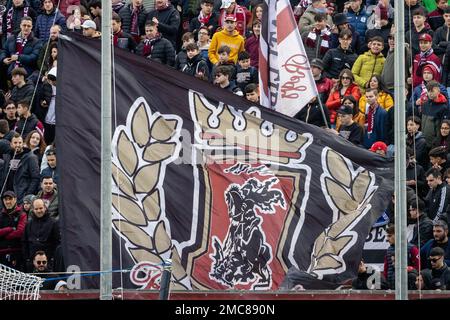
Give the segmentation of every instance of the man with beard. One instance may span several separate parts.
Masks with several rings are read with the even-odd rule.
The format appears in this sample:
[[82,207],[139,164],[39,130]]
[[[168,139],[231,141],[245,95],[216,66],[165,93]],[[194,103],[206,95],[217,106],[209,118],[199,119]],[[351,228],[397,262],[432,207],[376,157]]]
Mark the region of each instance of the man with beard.
[[1,177],[0,181],[5,190],[14,191],[17,196],[18,203],[21,204],[24,196],[28,194],[34,194],[38,191],[39,183],[39,169],[37,156],[35,155],[28,149],[23,147],[23,140],[19,133],[16,132],[13,136],[11,142],[11,152],[3,155],[3,162],[0,166]]
[[154,22],[157,27],[163,38],[169,40],[174,48],[176,47],[176,42],[179,28],[180,24],[180,16],[178,11],[174,7],[168,0],[155,0],[155,9],[149,12],[146,19],[146,23],[150,22]]
[[161,36],[158,30],[158,25],[154,22],[148,22],[145,27],[145,39],[137,46],[136,50],[137,54],[157,62],[171,66],[174,66],[175,62],[175,51],[173,46],[170,41]]
[[51,53],[50,46],[51,46],[53,42],[57,42],[59,37],[59,35],[62,29],[61,26],[57,25],[53,25],[50,29],[49,36],[50,40],[49,42],[47,41],[41,49],[39,55],[37,62],[38,68],[40,69],[42,65],[47,59],[50,55]]
[[31,17],[25,17],[21,19],[20,28],[20,32],[16,35],[12,35],[7,38],[4,48],[4,52],[0,55],[0,59],[8,68],[8,74],[10,75],[14,68],[22,67],[30,74],[37,69],[37,61],[42,44],[41,41],[33,36],[32,31],[33,25],[33,21]]
[[[45,252],[40,250],[35,252],[32,258],[33,266],[33,273],[38,276],[45,279],[55,277],[55,274],[48,274],[53,271],[50,266],[50,262]],[[42,284],[41,290],[53,290],[58,282],[57,280],[52,280],[48,281],[44,281],[43,286]]]
[[58,203],[58,192],[51,176],[43,176],[41,186],[42,190],[37,194],[37,198],[39,198],[43,200],[47,209],[48,214],[57,221],[59,220]]
[[436,247],[431,250],[428,259],[431,265],[431,269],[426,269],[421,272],[423,279],[424,285],[423,289],[428,290],[445,290],[450,288],[450,270],[444,259],[445,252],[442,248]]
[[420,251],[421,261],[421,266],[424,270],[426,268],[431,269],[431,263],[427,259],[430,255],[432,249],[438,247],[444,250],[445,254],[444,255],[445,262],[448,266],[450,262],[450,246],[448,246],[448,227],[447,223],[441,220],[439,220],[433,223],[433,239],[431,239],[423,245]]
[[0,263],[2,264],[21,271],[23,267],[23,259],[21,249],[21,239],[24,232],[27,221],[27,216],[20,206],[17,205],[17,199],[15,193],[11,191],[6,191],[2,196],[3,204],[3,208],[0,214]]

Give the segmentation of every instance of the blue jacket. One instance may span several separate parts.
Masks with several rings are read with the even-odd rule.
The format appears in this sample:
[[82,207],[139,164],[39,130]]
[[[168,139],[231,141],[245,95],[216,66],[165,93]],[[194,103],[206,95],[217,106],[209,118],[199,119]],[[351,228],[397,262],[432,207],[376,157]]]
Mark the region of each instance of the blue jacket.
[[359,33],[361,43],[365,43],[365,35],[367,28],[367,21],[369,16],[370,16],[367,12],[365,7],[361,7],[360,11],[356,14],[350,7],[348,10],[347,14],[347,18],[349,23],[355,31]]
[[[33,72],[33,71],[37,69],[37,60],[39,56],[40,50],[42,46],[42,42],[38,39],[31,34],[24,48],[23,53],[19,55],[19,60],[20,64],[24,67],[30,76]],[[16,43],[17,35],[11,35],[6,41],[5,45],[4,50],[0,55],[0,61],[3,61],[5,58],[10,57],[16,53]],[[15,66],[15,63],[10,63],[8,70],[8,75],[10,75],[12,70]]]
[[[37,17],[35,30],[35,34],[40,40],[47,41],[49,37],[50,33],[50,29],[54,22],[62,28],[62,30],[66,30],[66,21],[65,17],[61,14],[59,10],[54,10],[50,14],[44,13],[41,14]],[[55,18],[56,15],[56,20]]]
[[[367,134],[367,126],[365,125],[364,141],[363,144],[366,149],[370,148],[374,142],[379,141],[384,141],[385,139],[385,125],[387,113],[381,106],[378,106],[374,116],[374,126],[371,134]],[[367,116],[366,114],[366,118],[367,120]]]

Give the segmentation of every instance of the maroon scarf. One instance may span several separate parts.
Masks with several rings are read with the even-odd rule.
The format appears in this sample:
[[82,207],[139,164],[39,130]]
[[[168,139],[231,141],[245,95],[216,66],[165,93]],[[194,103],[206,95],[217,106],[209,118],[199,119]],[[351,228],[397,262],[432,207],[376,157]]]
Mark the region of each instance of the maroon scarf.
[[374,118],[377,108],[377,104],[376,106],[372,108],[373,107],[369,106],[367,116],[367,133],[370,134],[372,133],[374,125]]
[[[13,17],[15,8],[13,7],[11,7],[8,11],[6,17],[6,23],[7,25],[6,32],[7,30],[6,35],[8,38],[14,32],[13,25]],[[28,15],[29,7],[24,7],[23,12],[23,17],[27,17]]]
[[212,13],[207,16],[204,16],[201,10],[200,13],[198,17],[198,19],[201,24],[201,26],[208,25],[210,19],[212,15]]
[[137,8],[133,8],[132,12],[131,21],[131,26],[130,31],[131,35],[139,35],[138,19],[140,12],[141,8],[139,7]]
[[151,55],[152,50],[155,43],[156,42],[160,39],[161,39],[161,35],[159,34],[157,34],[154,38],[150,39],[146,38],[144,41],[143,53],[143,56],[147,57],[150,55]]
[[317,44],[316,43],[319,36],[321,37],[320,50],[320,52],[322,55],[326,53],[330,47],[331,32],[329,28],[327,26],[326,28],[322,30],[318,30],[314,27],[309,33],[306,40],[306,46],[310,47],[311,48],[316,48]]
[[[28,40],[28,38],[22,38],[21,34],[17,37],[16,42],[16,53],[14,54],[18,55],[22,54],[24,50],[24,46],[25,47]],[[20,64],[19,60],[16,60],[15,65],[15,67],[20,67],[21,64]]]

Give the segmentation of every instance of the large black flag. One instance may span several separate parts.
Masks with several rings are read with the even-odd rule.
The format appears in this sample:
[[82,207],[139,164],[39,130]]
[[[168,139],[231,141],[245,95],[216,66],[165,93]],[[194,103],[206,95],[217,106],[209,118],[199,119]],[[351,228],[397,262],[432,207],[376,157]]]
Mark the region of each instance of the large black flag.
[[[114,269],[133,269],[126,276],[127,286],[150,288],[158,286],[160,272],[145,272],[147,266],[161,263],[167,259],[172,259],[175,288],[225,290],[230,288],[269,290],[277,289],[289,268],[295,267],[316,279],[338,284],[355,276],[366,237],[374,221],[384,212],[393,191],[392,164],[380,156],[361,149],[326,131],[256,105],[207,83],[145,59],[115,50],[115,103],[113,109],[113,198],[112,209]],[[79,265],[82,271],[99,270],[100,183],[100,42],[71,35],[71,40],[61,40],[58,73],[57,122],[57,140],[60,181],[64,254],[68,265]],[[83,283],[85,287],[96,287],[98,282],[91,278]]]

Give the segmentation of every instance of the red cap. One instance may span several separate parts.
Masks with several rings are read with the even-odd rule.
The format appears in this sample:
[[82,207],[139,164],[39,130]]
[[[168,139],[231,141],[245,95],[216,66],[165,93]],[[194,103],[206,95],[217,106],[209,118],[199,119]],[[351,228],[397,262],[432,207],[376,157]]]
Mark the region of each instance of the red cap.
[[375,152],[379,150],[383,150],[386,154],[387,150],[387,146],[384,142],[380,141],[378,141],[374,143],[369,150],[373,152]]
[[237,21],[236,16],[233,14],[227,14],[225,17],[224,21],[235,21],[233,22]]
[[428,33],[424,33],[420,35],[419,40],[420,41],[425,41],[432,42],[432,38],[431,35],[428,34]]

